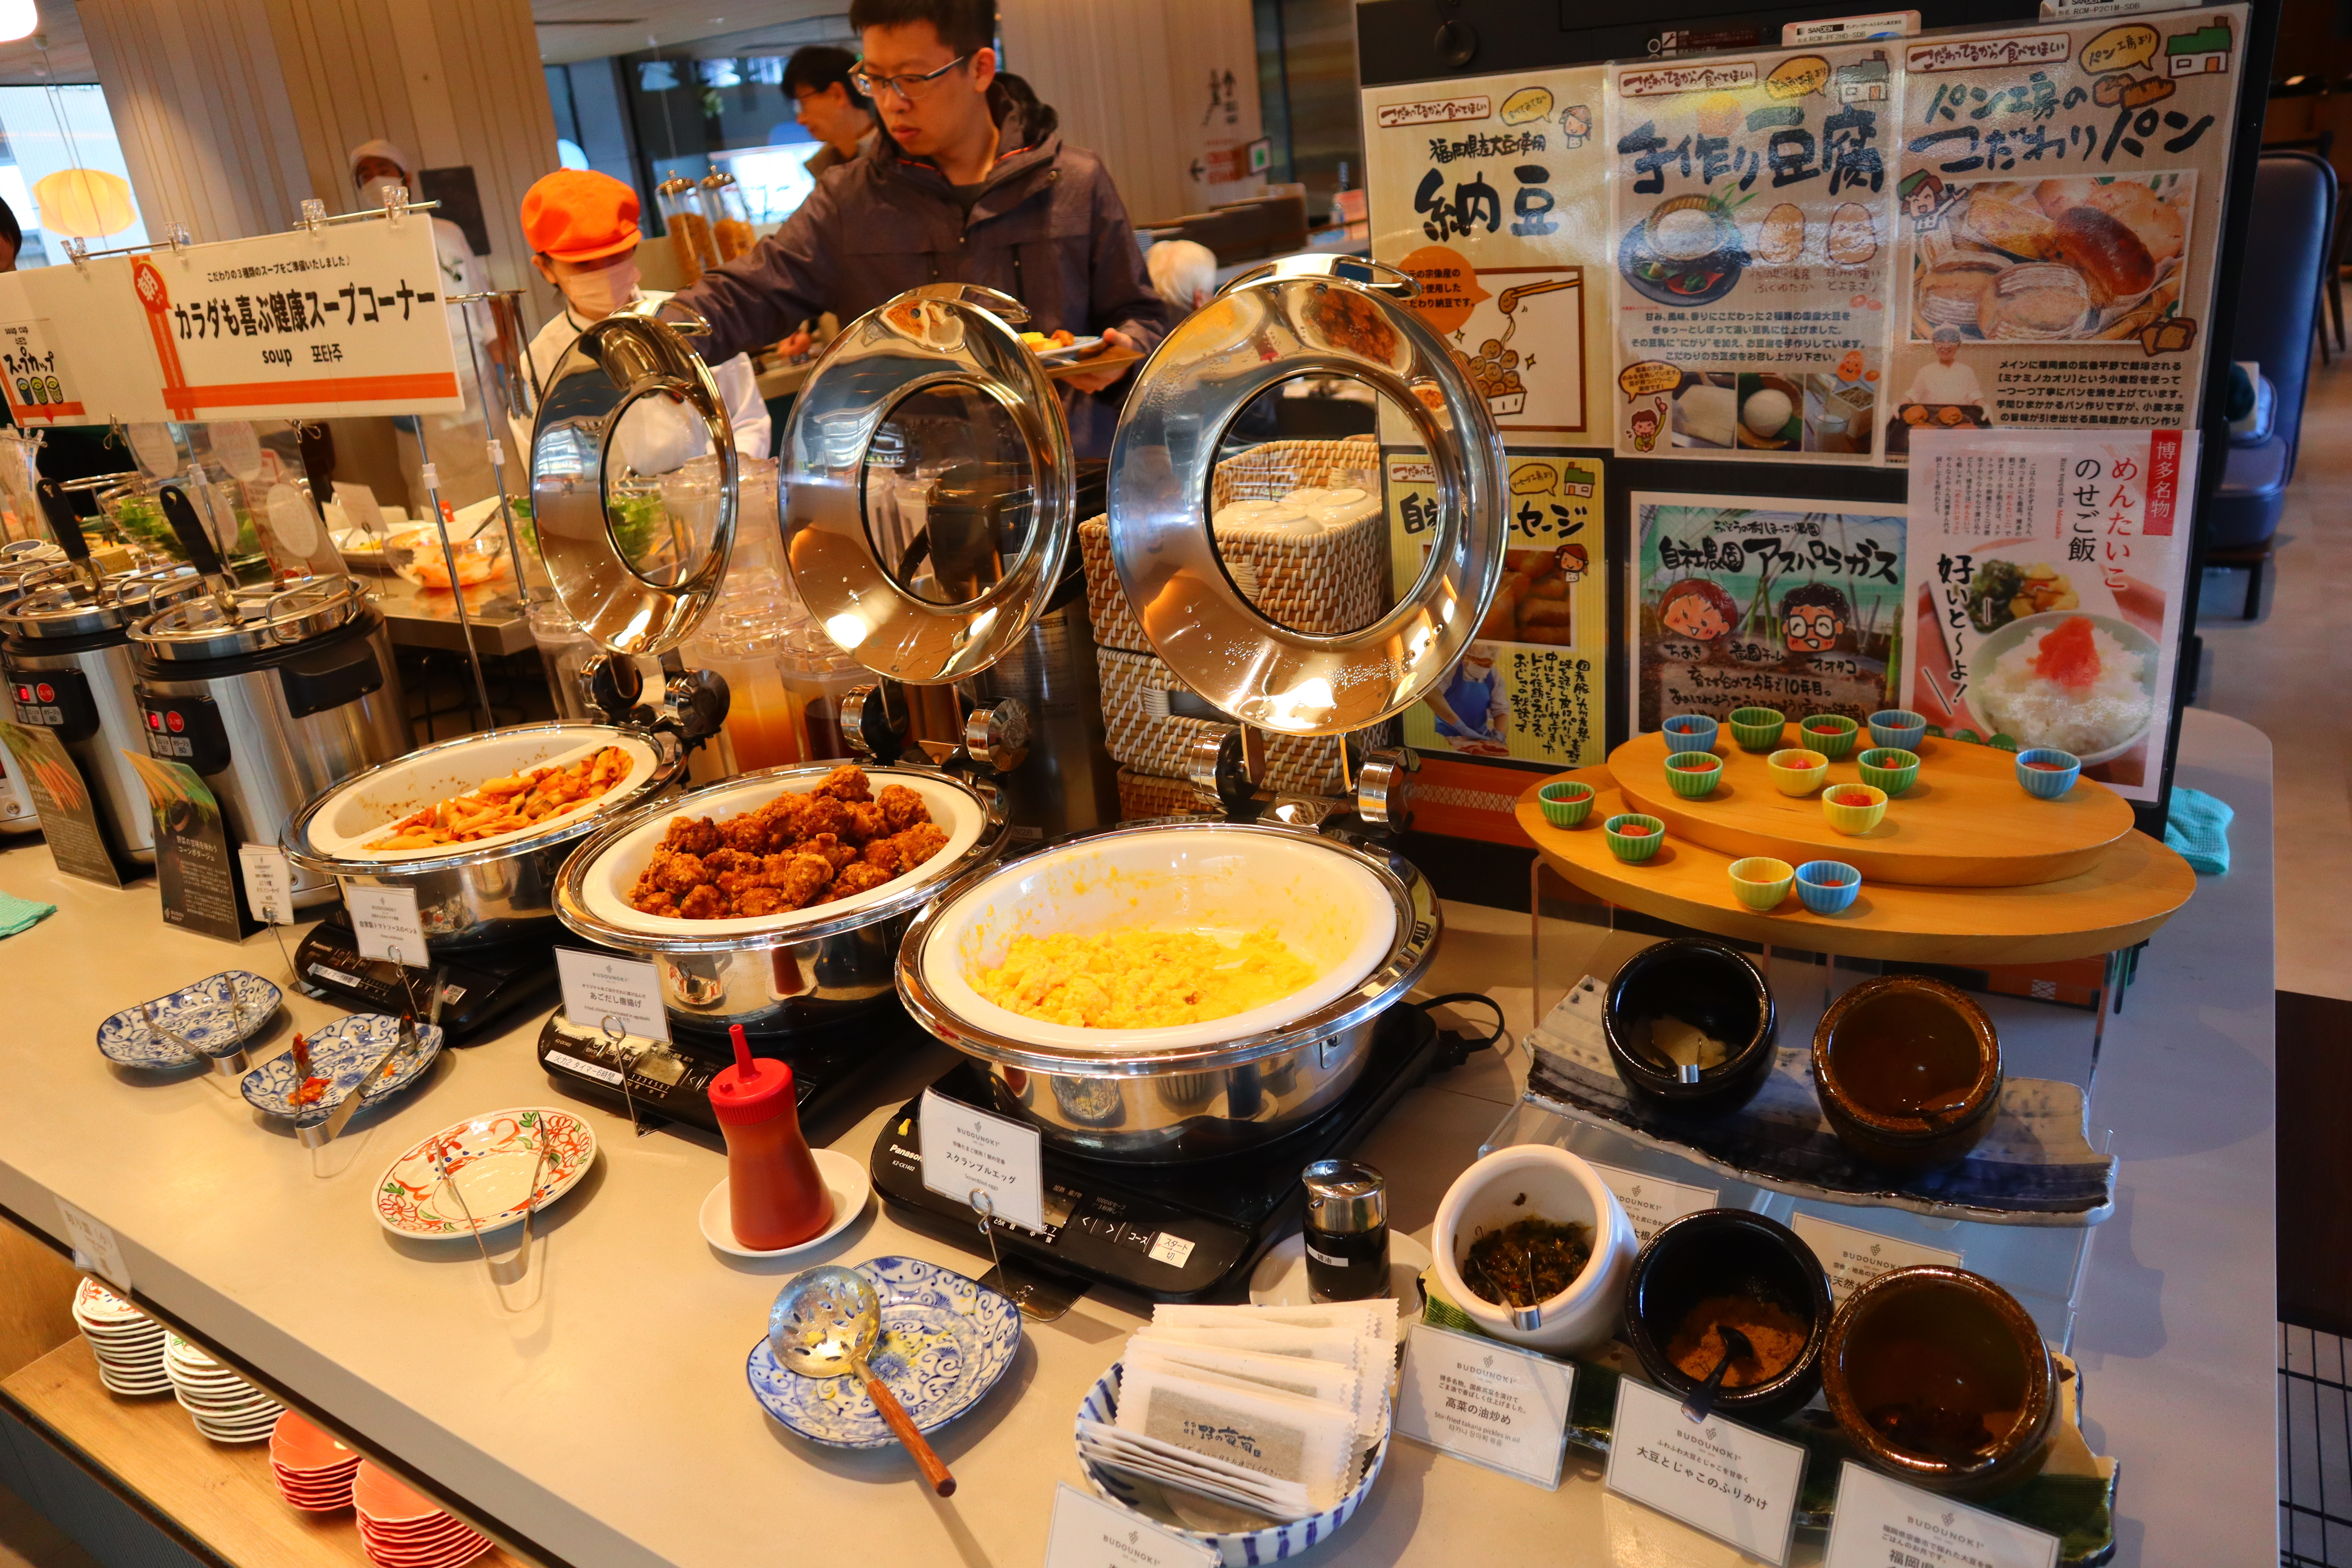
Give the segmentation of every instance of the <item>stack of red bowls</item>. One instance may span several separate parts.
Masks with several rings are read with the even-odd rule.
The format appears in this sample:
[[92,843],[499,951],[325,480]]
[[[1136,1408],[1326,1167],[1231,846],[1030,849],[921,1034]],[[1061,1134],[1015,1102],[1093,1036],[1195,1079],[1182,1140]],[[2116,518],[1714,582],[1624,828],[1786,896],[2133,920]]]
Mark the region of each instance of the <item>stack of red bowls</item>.
[[381,1568],[457,1568],[488,1551],[492,1542],[375,1465],[363,1461],[358,1468],[353,1491],[359,1528],[368,1557]]
[[360,1454],[290,1409],[279,1415],[269,1436],[272,1469],[281,1493],[296,1508],[311,1512],[331,1512],[352,1506],[354,1478],[362,1459]]

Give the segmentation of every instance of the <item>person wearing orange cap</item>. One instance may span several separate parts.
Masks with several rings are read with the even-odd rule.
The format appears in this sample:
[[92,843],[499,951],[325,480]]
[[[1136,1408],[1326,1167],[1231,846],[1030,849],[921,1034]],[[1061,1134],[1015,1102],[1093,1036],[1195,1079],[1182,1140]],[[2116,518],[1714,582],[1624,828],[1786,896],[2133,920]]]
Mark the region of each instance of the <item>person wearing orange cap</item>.
[[[590,325],[638,300],[666,301],[668,294],[640,289],[635,254],[642,238],[637,194],[620,180],[592,170],[563,169],[541,177],[526,193],[520,210],[522,229],[538,271],[562,292],[567,307],[549,321],[533,338],[530,350],[539,383],[545,386],[572,344]],[[753,458],[767,457],[772,425],[748,355],[740,353],[711,367],[729,414],[739,455]],[[530,428],[517,422],[517,441],[525,454],[530,450]]]

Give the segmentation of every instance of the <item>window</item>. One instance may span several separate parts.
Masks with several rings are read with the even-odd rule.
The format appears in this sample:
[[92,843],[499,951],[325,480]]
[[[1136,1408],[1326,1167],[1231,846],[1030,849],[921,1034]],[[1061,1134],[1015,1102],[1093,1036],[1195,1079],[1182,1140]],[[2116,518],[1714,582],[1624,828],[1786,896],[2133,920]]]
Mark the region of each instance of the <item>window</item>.
[[[65,262],[64,236],[43,229],[32,190],[43,177],[79,165],[115,175],[128,182],[128,172],[102,89],[95,84],[0,87],[0,191],[25,232],[17,266],[26,268]],[[149,237],[134,203],[134,218],[129,228],[89,243],[93,249],[145,244]]]

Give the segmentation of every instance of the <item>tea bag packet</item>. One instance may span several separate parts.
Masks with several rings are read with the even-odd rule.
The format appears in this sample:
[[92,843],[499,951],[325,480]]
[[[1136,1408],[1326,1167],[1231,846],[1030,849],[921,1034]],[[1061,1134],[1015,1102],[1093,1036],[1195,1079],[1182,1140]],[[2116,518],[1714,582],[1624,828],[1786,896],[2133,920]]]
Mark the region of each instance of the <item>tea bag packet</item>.
[[1215,1458],[1093,1420],[1081,1418],[1077,1433],[1082,1451],[1094,1462],[1202,1494],[1221,1498],[1281,1518],[1303,1518],[1318,1511],[1310,1503],[1307,1489],[1300,1483],[1268,1477]]
[[[1278,1391],[1343,1405],[1357,1413],[1360,1433],[1366,1401],[1363,1396],[1364,1375],[1357,1367],[1318,1359],[1234,1349],[1158,1336],[1148,1330],[1130,1338],[1123,1356],[1124,1364],[1153,1363],[1181,1371],[1208,1372],[1240,1382],[1262,1384]],[[1376,1397],[1370,1402],[1375,1415],[1382,1403]]]
[[1279,1345],[1245,1344],[1222,1338],[1227,1325],[1244,1333],[1259,1325],[1313,1330],[1339,1329],[1352,1333],[1358,1341],[1358,1363],[1379,1394],[1392,1393],[1395,1371],[1397,1304],[1393,1300],[1381,1298],[1360,1301],[1296,1306],[1213,1307],[1164,1304],[1154,1309],[1153,1330],[1165,1327],[1192,1338],[1211,1337],[1239,1348],[1269,1349],[1277,1353],[1302,1353]]
[[1149,1360],[1122,1369],[1116,1423],[1119,1428],[1272,1479],[1302,1484],[1309,1505],[1318,1512],[1334,1507],[1346,1496],[1358,1466],[1354,1413],[1350,1406],[1307,1398],[1207,1372],[1174,1367]]

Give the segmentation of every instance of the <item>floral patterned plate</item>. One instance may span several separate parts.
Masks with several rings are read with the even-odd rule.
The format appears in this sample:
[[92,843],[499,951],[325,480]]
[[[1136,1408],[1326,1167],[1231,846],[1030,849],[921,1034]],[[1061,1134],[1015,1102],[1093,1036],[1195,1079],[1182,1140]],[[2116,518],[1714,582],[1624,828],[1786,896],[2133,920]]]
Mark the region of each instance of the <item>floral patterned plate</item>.
[[[589,1125],[573,1113],[551,1108],[510,1108],[480,1114],[435,1132],[400,1155],[378,1181],[372,1198],[378,1223],[395,1235],[434,1238],[471,1236],[468,1215],[484,1234],[520,1219],[527,1208],[542,1209],[576,1185],[595,1159],[596,1140]],[[454,1195],[436,1166],[436,1152],[444,1155],[458,1194]],[[528,1191],[535,1167],[541,1175],[537,1188]],[[547,1143],[544,1167],[539,1166],[541,1140]]]
[[[400,1021],[385,1015],[345,1016],[306,1034],[315,1075],[332,1081],[315,1105],[297,1106],[291,1099],[299,1079],[290,1050],[267,1061],[244,1076],[240,1085],[245,1099],[260,1111],[290,1120],[309,1112],[330,1111],[356,1089],[383,1054],[397,1046]],[[443,1046],[444,1032],[435,1026],[418,1024],[415,1042],[368,1093],[364,1104],[378,1103],[418,1078],[430,1065]]]
[[[1020,1311],[1004,1295],[937,1265],[904,1256],[884,1256],[857,1264],[856,1268],[873,1281],[880,1300],[881,1333],[868,1363],[921,1430],[930,1431],[965,1413],[996,1384],[1013,1362],[1023,1334]],[[793,1433],[822,1445],[852,1448],[886,1448],[897,1441],[855,1376],[807,1379],[781,1366],[763,1335],[747,1358],[747,1377],[755,1396],[768,1413]]]
[[158,1024],[206,1054],[223,1055],[258,1034],[271,1019],[283,998],[278,987],[257,974],[238,971],[219,973],[143,1005],[115,1013],[99,1026],[96,1039],[102,1055],[121,1066],[150,1069],[182,1068],[200,1059],[148,1026],[142,1005],[152,1005]]

